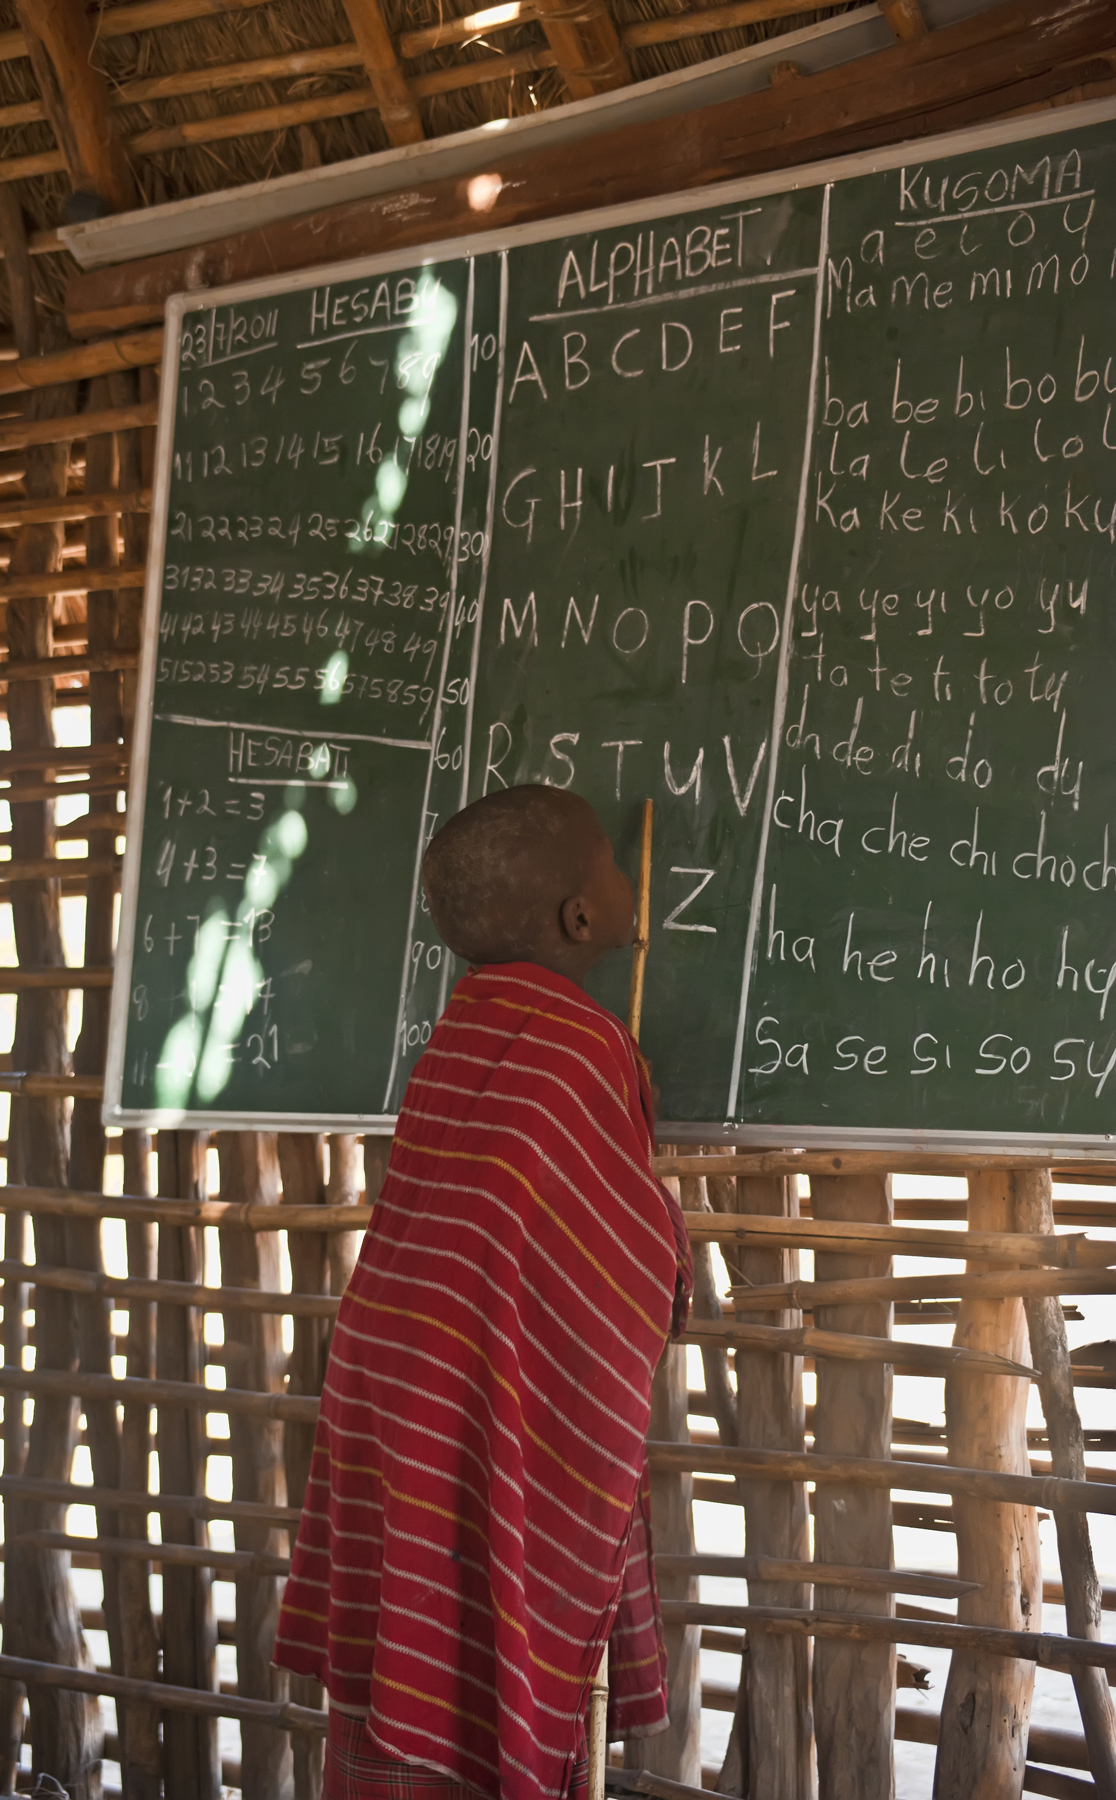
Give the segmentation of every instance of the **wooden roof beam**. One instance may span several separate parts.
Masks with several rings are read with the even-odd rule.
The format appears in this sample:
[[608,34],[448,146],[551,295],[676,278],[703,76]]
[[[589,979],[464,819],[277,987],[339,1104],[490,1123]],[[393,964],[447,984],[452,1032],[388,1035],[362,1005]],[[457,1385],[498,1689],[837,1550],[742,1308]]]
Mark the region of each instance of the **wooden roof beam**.
[[634,78],[617,30],[603,0],[534,0],[534,13],[541,24],[571,97],[576,100],[611,91],[631,84]]
[[370,81],[384,128],[391,144],[397,146],[423,141],[425,136],[420,116],[397,59],[395,49],[377,0],[342,0],[357,46]]
[[125,211],[140,203],[127,158],[113,128],[109,92],[104,76],[93,65],[94,36],[82,0],[16,0],[16,10],[39,92],[74,191],[95,196],[105,211]]

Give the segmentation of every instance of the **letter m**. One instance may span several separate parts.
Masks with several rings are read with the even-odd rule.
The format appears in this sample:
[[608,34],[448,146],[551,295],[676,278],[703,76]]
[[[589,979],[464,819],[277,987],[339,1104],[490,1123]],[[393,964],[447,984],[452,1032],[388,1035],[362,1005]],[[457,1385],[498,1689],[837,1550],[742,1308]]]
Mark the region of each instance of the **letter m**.
[[1053,265],[1053,289],[1057,294],[1059,284],[1060,272],[1060,263],[1058,255],[1054,254],[1044,262],[1036,262],[1032,267],[1028,280],[1027,291],[1028,295],[1035,289],[1041,289],[1047,273]]
[[928,279],[925,272],[921,272],[912,279],[902,276],[897,277],[892,285],[891,298],[892,305],[896,305],[896,298],[901,285],[905,291],[905,301],[909,308],[916,294],[920,281],[922,285],[922,306],[928,310]]
[[1051,163],[1048,155],[1038,161],[1031,171],[1027,171],[1019,164],[1015,165],[1012,181],[1011,196],[1014,202],[1021,182],[1031,189],[1041,174],[1042,178],[1041,197],[1045,200],[1049,195],[1051,172]]
[[499,642],[504,645],[509,621],[517,639],[521,641],[530,617],[530,633],[528,644],[537,648],[537,617],[535,595],[531,592],[524,603],[520,617],[517,619],[512,600],[506,596],[504,600]]
[[970,295],[970,300],[975,299],[977,291],[977,284],[980,283],[982,296],[987,296],[990,285],[994,284],[996,298],[1000,298],[1000,273],[997,267],[984,272],[974,270],[971,278]]
[[846,312],[851,312],[851,292],[853,269],[851,257],[845,256],[839,264],[835,265],[832,258],[828,259],[827,278],[827,318],[831,317],[835,290],[840,295],[843,291]]

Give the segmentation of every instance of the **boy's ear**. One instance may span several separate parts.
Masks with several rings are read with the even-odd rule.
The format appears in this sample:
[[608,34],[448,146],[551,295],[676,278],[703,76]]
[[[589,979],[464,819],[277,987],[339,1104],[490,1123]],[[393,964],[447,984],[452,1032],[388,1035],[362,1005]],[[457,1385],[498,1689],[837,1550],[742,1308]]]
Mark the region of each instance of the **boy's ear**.
[[563,930],[567,938],[574,942],[586,942],[592,937],[592,922],[586,902],[582,896],[576,895],[566,899],[559,910]]

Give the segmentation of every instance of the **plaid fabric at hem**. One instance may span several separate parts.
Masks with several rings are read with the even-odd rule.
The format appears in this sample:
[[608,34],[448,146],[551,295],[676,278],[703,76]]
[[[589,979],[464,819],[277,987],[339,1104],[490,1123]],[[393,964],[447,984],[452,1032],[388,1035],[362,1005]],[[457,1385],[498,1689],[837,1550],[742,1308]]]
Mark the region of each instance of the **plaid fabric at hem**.
[[[434,1769],[386,1756],[377,1750],[366,1734],[365,1721],[330,1707],[321,1800],[477,1800],[473,1791]],[[587,1759],[575,1764],[569,1795],[570,1800],[583,1800],[587,1792]]]

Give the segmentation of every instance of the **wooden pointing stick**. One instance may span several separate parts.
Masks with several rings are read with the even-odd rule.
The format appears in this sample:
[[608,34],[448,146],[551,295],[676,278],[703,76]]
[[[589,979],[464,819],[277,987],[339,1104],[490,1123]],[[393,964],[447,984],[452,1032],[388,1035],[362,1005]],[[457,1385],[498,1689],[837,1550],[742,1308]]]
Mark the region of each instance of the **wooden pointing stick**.
[[[653,811],[653,801],[649,798],[643,803],[636,915],[636,934],[634,939],[627,1029],[638,1042],[641,1020],[644,977],[649,944],[651,852]],[[590,1685],[588,1733],[588,1800],[603,1800],[607,1754],[608,1650],[606,1645]]]

